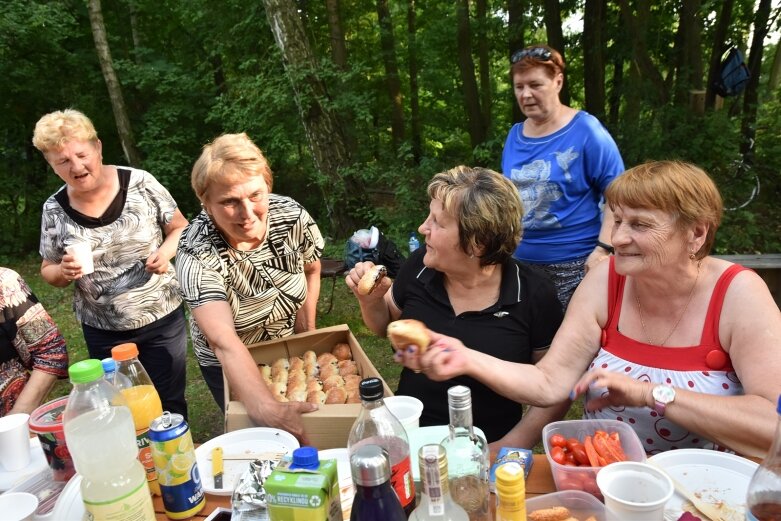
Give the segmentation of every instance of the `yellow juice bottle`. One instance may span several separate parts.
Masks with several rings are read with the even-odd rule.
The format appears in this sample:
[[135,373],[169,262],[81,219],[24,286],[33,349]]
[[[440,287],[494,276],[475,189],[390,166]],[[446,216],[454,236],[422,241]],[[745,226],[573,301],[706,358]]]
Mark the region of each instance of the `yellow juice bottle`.
[[117,363],[117,367],[114,385],[118,388],[125,399],[132,415],[136,432],[136,438],[138,449],[138,458],[146,470],[149,487],[152,493],[159,496],[161,494],[150,446],[148,433],[151,422],[162,415],[162,407],[160,398],[147,373],[138,359],[138,350],[136,344],[122,344],[112,349],[112,357]]

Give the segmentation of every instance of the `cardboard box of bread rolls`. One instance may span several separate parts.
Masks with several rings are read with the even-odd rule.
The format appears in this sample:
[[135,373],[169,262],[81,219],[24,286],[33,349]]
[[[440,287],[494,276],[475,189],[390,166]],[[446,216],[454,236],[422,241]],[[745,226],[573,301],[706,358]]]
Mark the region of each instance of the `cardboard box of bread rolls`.
[[[278,380],[282,365],[280,359],[289,360],[285,371],[292,375],[296,369],[289,366],[289,362],[294,358],[300,358],[301,362],[295,362],[295,366],[306,364],[305,352],[312,351],[319,357],[326,353],[331,353],[335,346],[346,343],[349,347],[359,377],[381,377],[346,324],[294,335],[281,339],[250,345],[248,348],[260,371],[269,373],[275,368],[274,380]],[[332,448],[346,447],[349,432],[360,411],[361,405],[359,399],[357,403],[332,404],[328,403],[320,404],[318,411],[303,415],[303,422],[311,443],[320,450]],[[257,426],[250,420],[243,404],[231,393],[230,384],[225,380],[225,432]],[[384,382],[385,396],[394,395]],[[332,358],[329,364],[336,366]],[[335,368],[329,367],[330,372]],[[339,392],[334,391],[338,397]],[[276,390],[274,385],[272,392]]]

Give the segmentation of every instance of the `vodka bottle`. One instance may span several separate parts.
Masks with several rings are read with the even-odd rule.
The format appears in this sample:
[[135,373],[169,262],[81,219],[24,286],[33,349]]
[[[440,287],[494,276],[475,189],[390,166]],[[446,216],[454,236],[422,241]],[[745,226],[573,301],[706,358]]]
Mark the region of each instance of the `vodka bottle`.
[[418,456],[420,467],[420,472],[423,488],[420,503],[410,516],[410,521],[468,521],[469,517],[462,507],[453,501],[449,491],[448,481],[447,458],[444,448],[439,444],[429,444],[420,448]]

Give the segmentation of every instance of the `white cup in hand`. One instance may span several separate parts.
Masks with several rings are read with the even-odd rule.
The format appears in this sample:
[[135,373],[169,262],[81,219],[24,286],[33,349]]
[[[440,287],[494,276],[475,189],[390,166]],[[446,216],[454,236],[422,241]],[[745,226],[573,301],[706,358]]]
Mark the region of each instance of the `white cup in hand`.
[[94,272],[94,266],[91,246],[89,242],[80,242],[69,245],[65,249],[66,252],[74,257],[75,261],[81,265],[81,274],[86,275]]

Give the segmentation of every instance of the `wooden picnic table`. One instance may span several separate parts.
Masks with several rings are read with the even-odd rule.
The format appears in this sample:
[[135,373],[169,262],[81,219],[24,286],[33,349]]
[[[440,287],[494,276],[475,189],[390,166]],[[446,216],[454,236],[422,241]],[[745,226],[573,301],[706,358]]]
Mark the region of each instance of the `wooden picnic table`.
[[[530,498],[557,491],[552,477],[550,465],[545,454],[535,454],[533,457],[533,465],[529,477],[526,482],[526,497]],[[189,519],[196,520],[202,520],[209,516],[215,508],[219,507],[230,508],[230,496],[218,496],[210,494],[206,494],[206,504],[202,511]],[[153,499],[156,515],[156,519],[160,521],[167,520],[161,498],[155,495]],[[491,504],[492,511],[494,508],[494,500]]]

